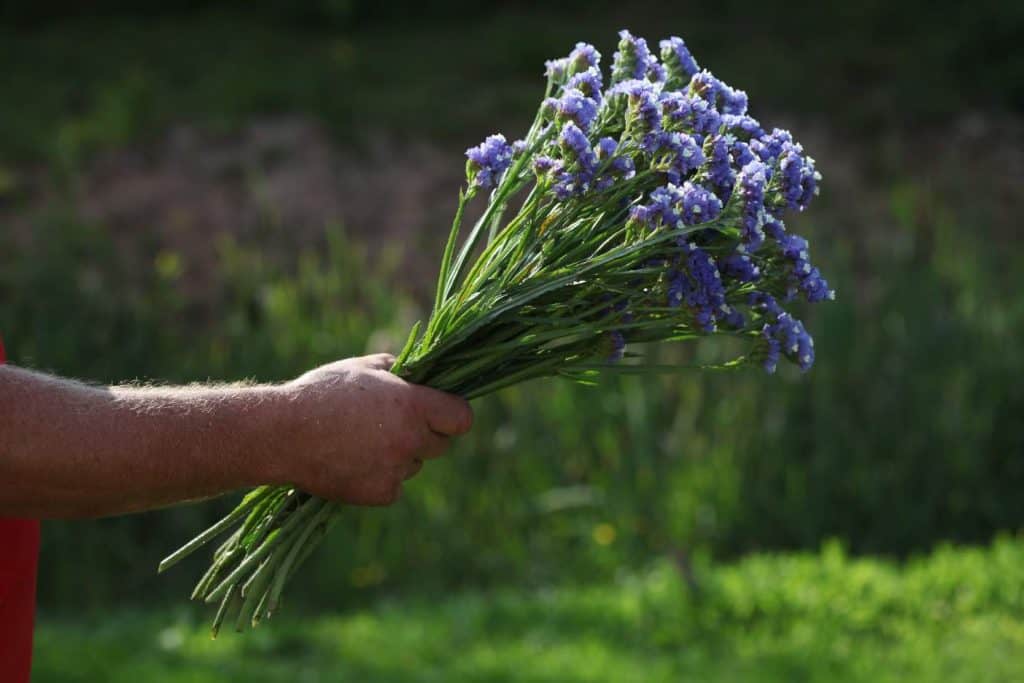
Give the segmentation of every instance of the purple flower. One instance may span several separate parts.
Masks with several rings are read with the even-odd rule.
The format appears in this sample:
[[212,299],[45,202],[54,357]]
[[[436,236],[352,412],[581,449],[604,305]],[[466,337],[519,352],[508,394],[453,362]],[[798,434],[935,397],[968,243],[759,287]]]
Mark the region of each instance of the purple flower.
[[649,196],[650,202],[646,207],[647,223],[653,227],[660,223],[665,225],[676,226],[680,223],[681,219],[676,209],[682,204],[683,196],[682,188],[670,184],[653,190]]
[[597,101],[587,96],[581,90],[574,89],[566,89],[555,105],[558,119],[564,121],[572,121],[581,129],[588,130],[591,123],[597,114],[598,105]]
[[471,186],[484,189],[494,186],[503,172],[507,169],[511,162],[512,156],[512,148],[501,133],[487,137],[479,146],[467,149],[467,179]]
[[619,32],[620,40],[617,51],[613,55],[612,75],[611,82],[615,83],[632,79],[643,79],[647,77],[656,61],[650,52],[645,39],[633,36],[627,29]]
[[629,211],[630,220],[646,227],[653,227],[653,222],[650,209],[647,206],[638,204],[631,207]]
[[737,187],[741,204],[741,226],[743,243],[746,249],[752,252],[757,250],[764,241],[765,235],[762,228],[764,221],[764,200],[767,181],[765,165],[758,161],[752,161],[741,169],[737,183]]
[[564,57],[553,60],[547,60],[545,63],[545,75],[557,83],[564,82],[567,76],[569,64],[569,58]]
[[699,67],[681,38],[674,36],[660,42],[661,57],[668,73],[667,83],[676,86],[680,86],[688,82],[693,75],[698,72]]
[[784,148],[787,144],[793,144],[793,140],[791,134],[787,131],[776,128],[769,134],[762,134],[755,140],[751,140],[750,144],[752,151],[756,154],[766,163],[772,163],[781,155]]
[[828,299],[834,299],[835,295],[834,291],[830,289],[827,282],[821,275],[819,270],[811,264],[809,254],[809,246],[807,240],[800,236],[790,233],[784,233],[778,241],[780,252],[789,265],[789,279],[792,287],[803,292],[808,301],[816,302]]
[[744,91],[732,88],[719,80],[719,87],[718,92],[720,109],[723,115],[730,115],[741,116],[747,113],[748,101],[748,96]]
[[741,169],[748,164],[755,161],[755,157],[747,143],[737,140],[731,145],[730,154],[734,166]]
[[730,310],[725,301],[725,293],[720,274],[713,258],[706,252],[692,243],[684,243],[682,247],[685,258],[678,268],[668,272],[667,304],[673,308],[684,304],[692,311],[697,328],[707,332],[715,332],[718,316],[724,316]]
[[[630,79],[616,84],[609,92],[612,96],[623,92],[627,97],[626,119],[626,129],[635,139],[644,140],[645,136],[658,132],[661,128],[661,119],[662,115],[654,85],[648,80]],[[645,144],[653,144],[649,139]]]
[[765,367],[769,372],[773,372],[777,363],[779,352],[798,365],[802,371],[807,371],[814,363],[814,350],[813,339],[807,332],[802,322],[787,312],[782,312],[776,318],[774,322],[766,323],[762,330],[762,335],[768,343],[768,351],[772,362],[770,368],[767,362]]
[[814,360],[813,340],[804,327],[803,323],[781,308],[773,296],[760,292],[753,292],[748,299],[751,307],[761,315],[764,322],[761,332],[764,358],[763,367],[770,373],[775,371],[781,354],[797,364],[805,371],[810,368]]
[[755,119],[747,115],[724,114],[722,117],[722,124],[726,130],[745,139],[758,138],[762,136],[764,132],[759,122]]
[[744,283],[756,282],[761,276],[759,268],[750,256],[745,253],[732,253],[718,260],[718,264],[720,271],[725,277]]
[[593,46],[583,42],[579,42],[567,57],[545,61],[545,73],[554,83],[563,84],[567,79],[575,74],[599,67],[601,55]]
[[618,146],[618,142],[609,137],[604,137],[599,140],[597,151],[597,158],[603,161],[610,160],[609,170],[612,176],[624,179],[629,179],[635,176],[635,165],[633,160],[630,156],[624,155],[615,156]]
[[695,133],[706,135],[710,135],[718,132],[722,123],[722,118],[711,104],[701,98],[675,92],[662,95],[662,108],[669,122],[676,124]]
[[600,70],[595,67],[590,67],[585,71],[575,74],[569,80],[565,86],[566,90],[570,90],[574,89],[579,91],[586,97],[591,98],[596,101],[600,100],[602,87],[602,75]]
[[778,163],[780,174],[780,190],[787,207],[803,211],[809,204],[812,198],[818,194],[817,184],[822,176],[816,170],[813,158],[803,155],[802,147],[798,144],[784,144]]
[[552,172],[561,168],[561,163],[549,156],[543,155],[539,155],[533,158],[533,170],[537,176],[542,177]]
[[781,220],[774,217],[769,213],[765,217],[764,226],[762,226],[767,236],[777,241],[781,240],[783,236],[786,232],[784,223]]
[[703,99],[712,106],[716,108],[720,88],[724,85],[720,80],[715,77],[707,70],[703,70],[694,74],[691,79],[689,85],[689,89],[692,94]]
[[731,195],[735,181],[735,173],[732,167],[731,146],[734,141],[731,136],[716,136],[705,143],[705,154],[709,159],[706,172],[709,182],[723,202],[728,201]]
[[647,78],[651,81],[657,83],[664,83],[667,79],[667,71],[663,65],[652,59],[648,67]]
[[567,122],[562,130],[560,137],[560,147],[562,151],[563,165],[557,174],[554,190],[559,199],[565,199],[572,196],[580,195],[588,191],[593,181],[597,162],[596,156],[585,133],[572,122]]
[[695,170],[705,163],[704,153],[692,136],[678,132],[662,132],[658,137],[657,147],[659,152],[669,160],[669,167],[667,171],[667,176],[670,183],[680,185]]
[[722,203],[715,194],[700,186],[687,181],[682,188],[680,219],[683,224],[689,226],[696,225],[710,221],[717,217],[722,212]]
[[570,75],[576,74],[599,68],[601,56],[594,46],[584,42],[578,42],[570,54],[568,58],[569,63]]

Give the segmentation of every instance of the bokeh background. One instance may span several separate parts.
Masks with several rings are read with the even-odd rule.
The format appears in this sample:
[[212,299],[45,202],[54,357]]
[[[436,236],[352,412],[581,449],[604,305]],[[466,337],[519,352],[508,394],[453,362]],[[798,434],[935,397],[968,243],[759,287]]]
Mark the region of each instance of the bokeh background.
[[285,613],[253,634],[207,639],[208,611],[184,603],[205,557],[157,578],[157,561],[230,507],[234,498],[117,519],[45,523],[40,578],[36,681],[336,681],[1021,680],[1024,676],[1024,261],[1020,223],[1024,194],[1024,4],[1011,1],[810,3],[780,2],[449,2],[438,8],[410,0],[176,1],[143,10],[139,2],[0,3],[0,325],[13,362],[91,381],[285,380],[322,361],[400,346],[410,325],[428,311],[432,281],[461,179],[463,150],[496,130],[515,137],[529,124],[543,90],[542,63],[586,39],[610,60],[619,27],[649,38],[684,36],[701,65],[750,94],[754,117],[793,130],[825,174],[822,195],[797,223],[839,297],[806,313],[820,359],[810,374],[741,372],[607,380],[596,388],[540,381],[477,402],[478,425],[450,457],[427,468],[393,509],[350,512],[293,583]]

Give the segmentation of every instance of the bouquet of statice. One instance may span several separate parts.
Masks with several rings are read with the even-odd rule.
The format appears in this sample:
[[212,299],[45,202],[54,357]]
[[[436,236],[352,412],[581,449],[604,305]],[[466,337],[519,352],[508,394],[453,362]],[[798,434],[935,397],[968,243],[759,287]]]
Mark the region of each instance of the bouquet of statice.
[[[742,340],[743,353],[723,366],[757,364],[772,373],[784,358],[807,370],[814,361],[813,339],[789,309],[794,302],[830,300],[835,295],[809,259],[807,241],[784,227],[784,213],[804,210],[819,190],[815,163],[786,130],[765,128],[748,114],[748,96],[700,69],[680,37],[660,41],[660,62],[643,39],[623,31],[606,78],[596,48],[580,42],[567,57],[548,62],[546,95],[526,136],[512,143],[497,134],[467,151],[466,178],[441,262],[433,310],[425,327],[416,324],[391,370],[403,378],[472,399],[537,377],[560,376],[587,382],[600,372],[667,370],[626,349],[650,342],[687,341],[718,335]],[[284,586],[338,517],[341,506],[287,487],[264,486],[251,491],[231,513],[162,562],[161,571],[229,530],[192,597],[219,605],[213,631],[230,615],[239,629],[270,616],[278,606]],[[477,198],[487,203],[482,215],[459,245],[465,206]]]

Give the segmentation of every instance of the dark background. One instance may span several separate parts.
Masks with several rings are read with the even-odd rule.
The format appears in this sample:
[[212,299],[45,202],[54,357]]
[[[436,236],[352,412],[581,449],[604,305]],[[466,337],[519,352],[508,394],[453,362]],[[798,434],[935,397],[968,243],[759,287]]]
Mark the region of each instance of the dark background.
[[[756,3],[746,0],[676,3],[495,3],[325,2],[173,2],[145,12],[130,2],[0,3],[0,324],[13,362],[93,381],[283,380],[333,358],[396,346],[429,306],[430,287],[461,178],[463,149],[497,130],[516,138],[531,119],[541,95],[543,61],[566,53],[578,39],[596,43],[608,65],[621,26],[654,42],[672,33],[685,37],[699,63],[750,95],[753,114],[768,126],[790,127],[825,174],[821,197],[794,225],[811,239],[817,262],[838,290],[838,300],[806,312],[819,360],[811,374],[765,377],[755,371],[606,380],[598,389],[542,381],[479,402],[477,426],[452,457],[423,473],[393,510],[352,511],[291,588],[299,607],[366,605],[390,595],[425,595],[457,589],[600,582],[664,557],[732,560],[754,551],[816,549],[832,538],[854,553],[901,559],[947,542],[981,544],[1024,525],[1024,303],[1020,222],[1024,201],[1024,3]],[[46,615],[102,613],[113,605],[164,606],[181,602],[203,559],[156,578],[155,563],[231,505],[228,500],[118,519],[46,523],[39,597]],[[712,343],[666,356],[714,354]]]

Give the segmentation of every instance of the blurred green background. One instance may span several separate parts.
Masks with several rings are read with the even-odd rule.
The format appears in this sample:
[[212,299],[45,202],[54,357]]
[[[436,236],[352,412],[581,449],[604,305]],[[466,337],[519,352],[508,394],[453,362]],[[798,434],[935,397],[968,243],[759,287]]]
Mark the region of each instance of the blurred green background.
[[[92,381],[284,380],[334,358],[396,347],[429,306],[430,288],[461,178],[463,150],[495,130],[515,137],[529,124],[542,92],[542,63],[586,39],[610,60],[618,27],[649,38],[682,35],[703,67],[750,94],[753,116],[794,131],[825,174],[822,196],[793,226],[808,238],[839,299],[806,312],[820,360],[810,374],[715,373],[606,380],[597,389],[544,381],[480,400],[474,432],[409,486],[401,503],[387,510],[352,510],[291,587],[289,609],[257,633],[205,642],[206,611],[184,604],[205,557],[157,578],[157,561],[230,507],[235,498],[118,519],[48,523],[43,527],[37,681],[365,680],[369,681],[1018,680],[1024,676],[1024,277],[1019,220],[1024,203],[1024,5],[1015,2],[826,4],[753,2],[624,3],[452,2],[435,9],[408,0],[164,2],[160,11],[109,1],[0,4],[0,325],[12,362]],[[714,356],[712,344],[666,355]]]

